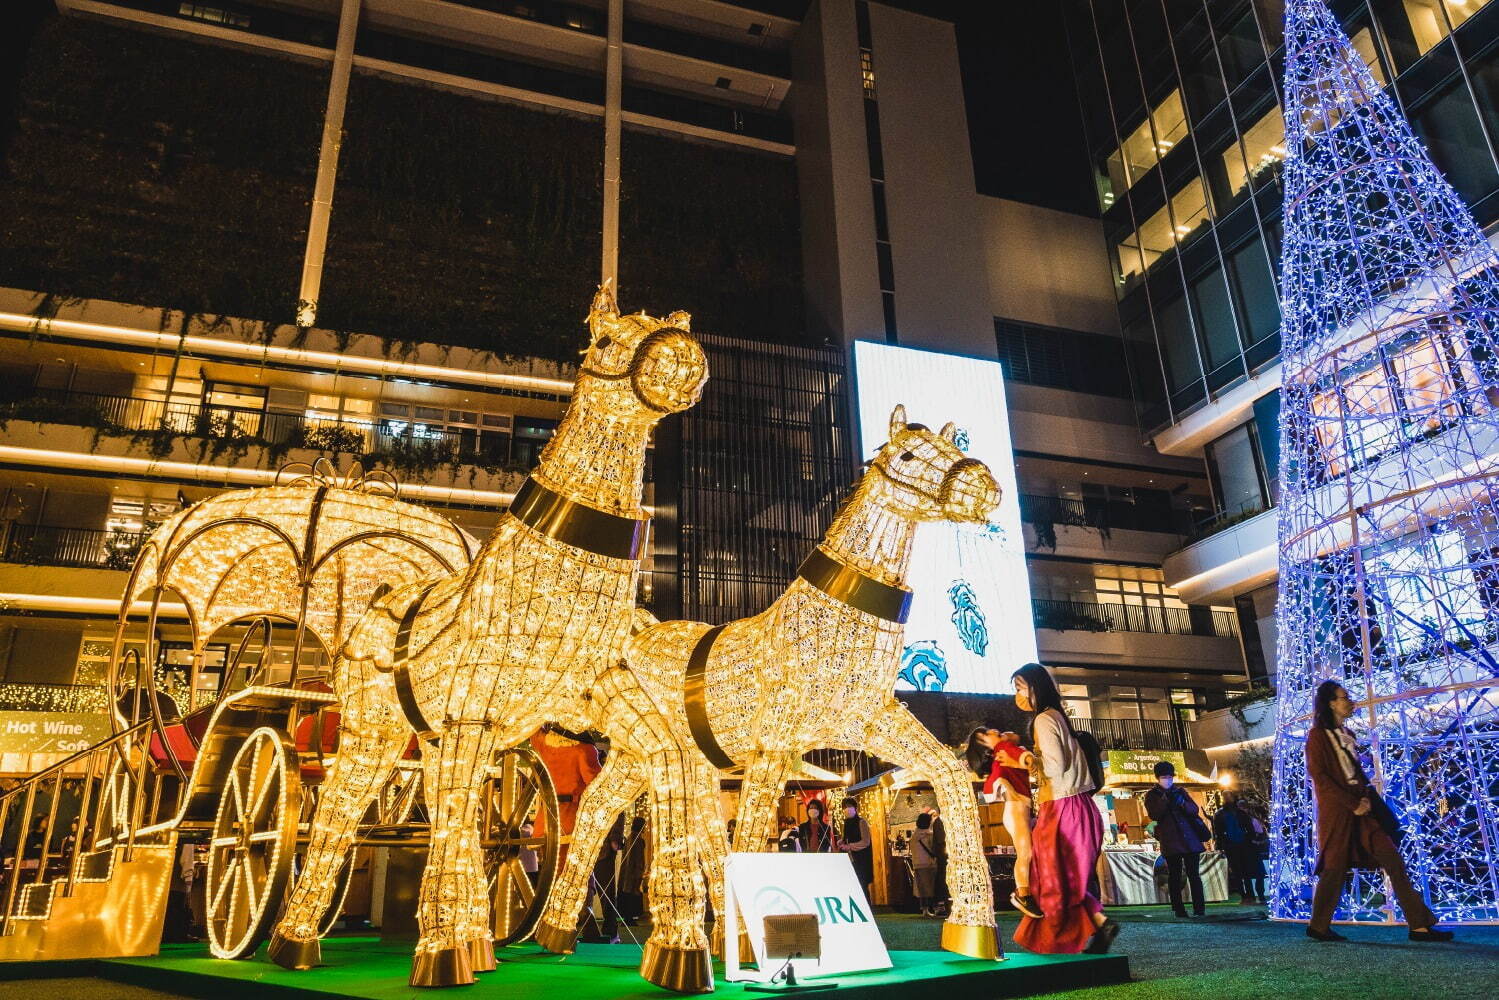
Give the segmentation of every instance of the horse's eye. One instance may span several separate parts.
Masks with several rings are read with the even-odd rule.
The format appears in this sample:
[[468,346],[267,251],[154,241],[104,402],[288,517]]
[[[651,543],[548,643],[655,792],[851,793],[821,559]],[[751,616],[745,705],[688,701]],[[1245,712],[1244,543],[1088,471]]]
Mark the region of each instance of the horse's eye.
[[914,454],[910,451],[906,451],[899,457],[903,461],[908,462],[914,459]]
[[611,345],[612,341],[611,337],[607,335],[603,335],[594,345],[597,349],[602,350],[606,349]]

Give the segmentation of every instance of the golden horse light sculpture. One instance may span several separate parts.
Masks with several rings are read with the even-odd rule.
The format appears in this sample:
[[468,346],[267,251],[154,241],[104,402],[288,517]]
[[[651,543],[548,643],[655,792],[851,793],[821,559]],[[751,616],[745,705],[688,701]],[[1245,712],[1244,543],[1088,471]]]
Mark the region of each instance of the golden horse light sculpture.
[[648,700],[630,688],[630,676],[615,669],[633,616],[640,557],[649,524],[640,501],[649,434],[661,417],[696,404],[707,376],[706,356],[690,334],[687,314],[619,316],[607,284],[596,297],[587,321],[592,335],[567,412],[505,517],[465,571],[391,592],[364,616],[335,665],[334,685],[342,706],[342,741],[312,826],[307,863],[272,939],[271,958],[286,967],[307,969],[318,962],[317,928],[360,819],[414,731],[423,739],[424,788],[433,833],[419,900],[420,936],[413,961],[412,986],[459,985],[496,966],[476,816],[485,771],[497,752],[521,744],[546,721],[582,731],[595,723],[590,698],[605,697],[617,706],[606,734],[651,772],[653,816],[664,863],[651,877],[652,913],[657,922],[641,973],[665,985],[677,985],[705,962],[689,933],[684,950],[675,927],[692,924],[696,850],[688,841],[687,784],[702,778],[682,772],[686,755]]
[[[968,769],[894,697],[910,592],[903,586],[919,521],[987,522],[1000,501],[1000,489],[990,469],[952,444],[953,424],[936,433],[919,424],[908,424],[901,406],[891,416],[890,441],[878,452],[822,542],[802,564],[797,578],[772,606],[758,615],[715,627],[683,620],[653,624],[631,637],[626,648],[627,663],[653,698],[669,711],[673,727],[710,765],[711,782],[697,789],[700,858],[720,904],[724,827],[717,809],[716,770],[745,767],[734,841],[743,850],[765,850],[772,832],[776,800],[805,750],[838,747],[865,751],[931,780],[946,821],[953,906],[941,936],[944,949],[977,958],[1001,958],[977,806]],[[549,898],[535,939],[550,951],[571,951],[594,857],[618,810],[650,785],[639,763],[628,754],[614,753],[584,794],[566,867]],[[602,720],[613,708],[603,697],[594,699]]]

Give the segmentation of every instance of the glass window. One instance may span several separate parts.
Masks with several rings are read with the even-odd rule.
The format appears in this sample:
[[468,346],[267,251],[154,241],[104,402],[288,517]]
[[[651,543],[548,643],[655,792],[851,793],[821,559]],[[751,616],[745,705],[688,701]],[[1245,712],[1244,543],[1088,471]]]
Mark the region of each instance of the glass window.
[[1240,157],[1240,149],[1236,144],[1223,153],[1223,158],[1231,192],[1237,195],[1247,184],[1252,176],[1259,185],[1262,176],[1267,179],[1274,176],[1275,170],[1286,156],[1284,141],[1284,118],[1277,104],[1242,134],[1244,157]]
[[1109,183],[1109,198],[1105,208],[1120,194],[1127,190],[1147,172],[1172,148],[1183,140],[1187,133],[1187,123],[1180,89],[1172,91],[1123,142],[1106,161],[1105,170]]
[[1499,187],[1499,178],[1472,101],[1462,80],[1458,78],[1416,115],[1412,124],[1429,149],[1433,160],[1458,192],[1471,206]]
[[1267,47],[1272,51],[1283,45],[1284,19],[1284,0],[1253,0],[1254,11],[1259,15],[1259,24]]
[[1431,529],[1371,557],[1382,571],[1372,575],[1380,627],[1384,640],[1403,656],[1443,641],[1460,641],[1475,631],[1488,632],[1488,612],[1483,602],[1477,574],[1462,571],[1472,565],[1461,531]]
[[1252,345],[1272,335],[1279,329],[1281,320],[1277,288],[1261,242],[1257,239],[1229,254],[1229,266],[1238,298],[1248,343]]
[[1257,469],[1258,460],[1249,426],[1241,425],[1209,444],[1205,451],[1215,501],[1219,511],[1230,515],[1262,509],[1266,506]]
[[1224,75],[1230,89],[1238,85],[1254,70],[1265,62],[1265,55],[1254,16],[1251,10],[1237,20],[1219,40],[1219,50],[1221,55]]
[[1177,244],[1186,242],[1203,231],[1210,220],[1206,189],[1200,177],[1195,177],[1173,196],[1168,206],[1164,206],[1143,223],[1137,233],[1125,237],[1115,248],[1119,271],[1117,281],[1124,288],[1132,287],[1138,278]]
[[1173,235],[1174,241],[1178,243],[1186,242],[1201,231],[1210,220],[1206,189],[1200,177],[1194,177],[1171,198],[1171,207],[1174,220]]
[[1443,0],[1444,7],[1453,28],[1457,28],[1487,4],[1490,0]]
[[1172,392],[1178,392],[1202,378],[1185,298],[1179,298],[1160,309],[1157,315],[1158,327],[1162,351]]
[[1197,321],[1206,349],[1206,363],[1211,370],[1240,359],[1241,354],[1230,297],[1222,272],[1215,268],[1212,272],[1192,283],[1191,293]]
[[1376,81],[1382,86],[1387,85],[1388,81],[1378,54],[1370,28],[1366,26],[1354,33],[1350,39],[1352,46],[1358,53]]
[[1445,38],[1449,32],[1448,26],[1441,9],[1441,0],[1402,0],[1403,5],[1418,51],[1423,54],[1428,51]]
[[1280,389],[1276,390],[1256,400],[1253,405],[1253,420],[1256,438],[1262,462],[1262,467],[1271,503],[1279,503],[1279,470],[1280,450],[1279,429]]

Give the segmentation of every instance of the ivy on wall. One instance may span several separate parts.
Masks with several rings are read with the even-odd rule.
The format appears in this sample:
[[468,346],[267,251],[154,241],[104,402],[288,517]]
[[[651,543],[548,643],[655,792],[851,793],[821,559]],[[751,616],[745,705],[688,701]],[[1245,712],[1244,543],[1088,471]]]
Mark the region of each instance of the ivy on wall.
[[[327,84],[327,69],[73,18],[52,17],[39,31],[22,67],[0,182],[0,284],[70,296],[112,299],[208,316],[233,315],[280,324],[290,320],[296,299]],[[601,124],[357,74],[351,85],[318,325],[401,341],[425,341],[486,349],[499,355],[575,360],[587,302],[596,283],[601,207]],[[687,308],[700,331],[795,343],[802,339],[800,253],[794,164],[788,159],[628,131],[624,138],[621,261],[622,306],[659,312]]]

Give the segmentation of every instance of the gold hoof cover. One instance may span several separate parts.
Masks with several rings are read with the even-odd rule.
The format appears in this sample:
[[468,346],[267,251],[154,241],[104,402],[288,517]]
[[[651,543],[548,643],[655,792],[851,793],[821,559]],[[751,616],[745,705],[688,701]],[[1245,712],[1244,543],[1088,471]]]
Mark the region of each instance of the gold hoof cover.
[[470,962],[473,973],[484,973],[493,971],[498,967],[492,941],[476,939],[466,943],[470,953]]
[[534,934],[534,939],[538,945],[547,951],[556,954],[572,954],[575,950],[576,941],[578,934],[577,929],[565,930],[543,922],[539,924]]
[[999,945],[997,928],[993,926],[981,926],[944,923],[942,928],[941,947],[945,950],[976,959],[1004,961],[1005,957]]
[[466,945],[434,951],[418,951],[414,958],[409,984],[414,987],[447,987],[473,983],[475,978],[470,958],[470,948]]
[[647,939],[640,968],[640,976],[655,985],[680,993],[707,993],[713,991],[713,974],[709,949],[685,949],[665,947]]
[[272,962],[282,967],[293,970],[304,970],[311,969],[319,965],[321,960],[319,939],[300,941],[284,937],[279,933],[274,934],[268,949],[268,956]]

